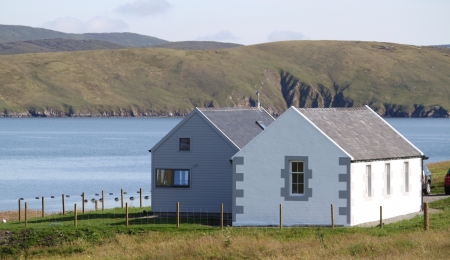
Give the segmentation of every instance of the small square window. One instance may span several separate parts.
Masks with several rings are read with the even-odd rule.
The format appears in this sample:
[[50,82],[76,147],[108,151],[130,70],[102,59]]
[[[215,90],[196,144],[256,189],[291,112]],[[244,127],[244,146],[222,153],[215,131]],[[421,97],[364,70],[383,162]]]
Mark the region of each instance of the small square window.
[[182,151],[190,151],[190,138],[180,138],[179,141],[179,150]]

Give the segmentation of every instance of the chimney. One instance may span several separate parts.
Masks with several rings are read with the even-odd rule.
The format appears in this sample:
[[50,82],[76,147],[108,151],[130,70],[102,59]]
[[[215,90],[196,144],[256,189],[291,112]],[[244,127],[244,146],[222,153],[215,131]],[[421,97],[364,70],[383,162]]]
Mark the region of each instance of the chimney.
[[257,90],[256,89],[257,99],[257,107],[260,111],[261,108],[260,107],[259,92],[261,91]]

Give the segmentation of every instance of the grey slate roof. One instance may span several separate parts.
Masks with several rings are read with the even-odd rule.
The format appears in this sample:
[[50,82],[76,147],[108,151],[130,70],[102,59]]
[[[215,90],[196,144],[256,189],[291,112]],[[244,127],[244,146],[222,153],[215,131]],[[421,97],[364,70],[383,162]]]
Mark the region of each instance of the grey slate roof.
[[352,156],[354,161],[401,158],[412,157],[420,157],[424,154],[410,143],[372,110],[366,106],[365,107],[353,108],[297,108],[297,110],[307,118],[336,143],[345,151]]
[[266,126],[270,125],[275,119],[263,109],[254,108],[250,108],[196,108],[204,115],[221,131],[234,143],[240,148],[244,146],[263,130],[255,121],[261,121]]

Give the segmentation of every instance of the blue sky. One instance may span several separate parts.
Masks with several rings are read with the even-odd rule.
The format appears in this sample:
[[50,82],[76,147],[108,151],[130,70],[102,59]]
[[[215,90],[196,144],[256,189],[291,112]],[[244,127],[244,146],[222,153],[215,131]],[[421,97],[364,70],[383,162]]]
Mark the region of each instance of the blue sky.
[[204,40],[231,42],[248,45],[273,41],[290,40],[354,40],[388,42],[417,45],[450,44],[450,0],[298,0],[217,0],[213,1],[199,0],[94,0],[16,0],[0,2],[0,24],[21,25],[44,28],[71,33],[100,32],[132,32],[152,36],[171,41]]

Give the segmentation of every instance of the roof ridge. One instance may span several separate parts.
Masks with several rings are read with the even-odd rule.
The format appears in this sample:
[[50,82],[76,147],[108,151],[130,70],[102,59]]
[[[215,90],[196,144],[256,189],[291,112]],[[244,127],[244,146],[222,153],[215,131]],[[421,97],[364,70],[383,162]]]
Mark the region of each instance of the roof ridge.
[[201,111],[221,111],[238,110],[260,110],[256,107],[216,107],[196,107]]
[[327,111],[348,111],[367,110],[367,107],[365,106],[361,106],[363,107],[340,107],[322,108],[295,108],[298,110],[302,110],[300,111],[306,110],[310,110]]

